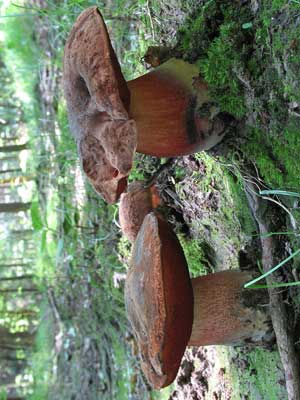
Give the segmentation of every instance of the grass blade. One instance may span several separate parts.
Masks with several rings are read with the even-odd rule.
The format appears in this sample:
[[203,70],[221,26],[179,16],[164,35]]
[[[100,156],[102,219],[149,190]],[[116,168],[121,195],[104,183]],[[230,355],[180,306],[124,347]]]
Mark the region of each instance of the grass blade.
[[300,285],[300,281],[297,281],[293,282],[281,283],[269,285],[253,285],[248,289],[253,289],[270,288],[281,288],[294,286],[298,286]]
[[258,192],[260,193],[258,194],[263,195],[280,195],[287,196],[296,197],[300,198],[300,193],[287,191],[281,190],[263,190]]
[[247,288],[271,274],[289,261],[293,258],[298,254],[300,253],[300,249],[298,249],[288,257],[272,268],[268,271],[262,275],[249,282],[244,285],[245,288]]

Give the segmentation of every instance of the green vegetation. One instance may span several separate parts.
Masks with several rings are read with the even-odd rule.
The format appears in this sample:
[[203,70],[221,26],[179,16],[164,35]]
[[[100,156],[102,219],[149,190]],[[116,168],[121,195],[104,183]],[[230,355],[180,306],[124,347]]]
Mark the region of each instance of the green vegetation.
[[[36,284],[42,294],[41,315],[30,373],[34,384],[29,400],[70,399],[76,394],[84,398],[88,392],[91,398],[111,399],[148,398],[149,390],[140,372],[134,342],[128,327],[123,302],[123,283],[131,246],[120,234],[117,219],[118,206],[107,206],[83,180],[74,142],[70,135],[60,79],[64,42],[77,15],[85,8],[96,3],[88,0],[49,1],[44,9],[37,6],[28,7],[24,1],[1,8],[1,43],[0,54],[13,77],[11,86],[23,107],[25,118],[24,136],[30,143],[32,150],[29,157],[22,154],[25,172],[34,175],[30,213],[36,246],[34,271]],[[230,140],[224,156],[201,153],[194,155],[195,170],[180,164],[172,171],[170,180],[184,215],[184,221],[172,221],[184,250],[192,277],[221,269],[238,268],[241,251],[254,244],[256,228],[248,207],[243,185],[245,179],[259,179],[269,188],[299,191],[300,168],[298,158],[300,153],[299,120],[300,44],[299,3],[281,0],[263,1],[258,9],[227,0],[208,0],[194,6],[193,12],[180,28],[176,49],[188,61],[195,62],[210,87],[211,95],[222,111],[233,115],[240,120],[240,126],[230,135],[238,137],[234,143]],[[97,1],[113,36],[115,49],[127,80],[145,72],[140,60],[159,33],[162,9],[158,1],[154,2],[150,14],[146,0],[133,1],[117,0],[106,9],[105,1]],[[226,376],[233,387],[233,400],[243,394],[254,400],[284,399],[284,387],[277,383],[281,377],[278,353],[258,349],[242,355],[247,365],[240,371],[237,363],[227,364]],[[150,178],[164,161],[138,154],[130,180]],[[161,392],[150,393],[151,398],[168,399],[172,391],[172,387]],[[299,248],[298,238],[291,229],[292,247]],[[228,350],[227,358],[239,357],[239,350]],[[51,106],[46,108],[42,90],[49,95]],[[292,207],[292,199],[279,197],[288,208]],[[47,39],[41,40],[43,26],[47,26]],[[40,76],[50,86],[39,88]],[[300,218],[298,209],[292,211],[298,225]]]
[[[273,1],[263,1],[256,10],[246,5],[234,4],[230,1],[216,1],[206,1],[190,19],[188,24],[182,28],[179,45],[184,57],[199,64],[200,71],[209,85],[212,96],[223,110],[239,118],[245,117],[248,125],[244,128],[246,140],[240,146],[244,158],[256,164],[266,184],[277,188],[298,188],[299,164],[296,157],[299,152],[299,116],[296,103],[299,99],[299,70],[300,66],[299,43],[300,28],[297,19],[299,8],[299,2]],[[285,21],[284,27],[279,23]]]
[[270,187],[290,189],[299,189],[299,182],[298,177],[300,173],[299,164],[297,161],[297,156],[300,147],[299,136],[299,125],[291,119],[288,126],[284,129],[280,135],[265,135],[263,131],[257,128],[249,129],[249,141],[245,146],[244,150],[245,154],[249,154],[252,160],[255,160],[255,162],[262,173],[265,181]]
[[52,368],[52,361],[50,355],[52,355],[54,343],[54,323],[51,311],[47,302],[45,301],[40,305],[41,321],[36,339],[36,350],[32,358],[33,370],[34,391],[29,400],[34,400],[47,399],[49,388],[51,385],[53,377],[51,372]]
[[[195,155],[196,160],[200,163],[200,172],[185,172],[185,179],[180,179],[175,186],[178,195],[183,204],[187,201],[187,195],[191,196],[194,187],[198,189],[192,196],[200,211],[199,214],[189,216],[190,220],[190,226],[195,244],[190,237],[182,242],[188,258],[191,257],[189,264],[191,272],[196,276],[202,273],[201,265],[205,267],[207,272],[238,267],[238,253],[245,245],[255,230],[254,224],[249,210],[245,206],[245,195],[242,184],[241,174],[236,168],[236,164],[232,162],[223,162],[203,152]],[[201,260],[197,268],[197,259]],[[195,262],[191,256],[194,252]]]
[[207,1],[199,10],[199,15],[190,17],[190,24],[184,27],[181,32],[182,37],[180,46],[186,58],[199,64],[200,71],[210,88],[212,96],[216,99],[218,104],[222,110],[230,113],[238,118],[245,116],[246,112],[245,98],[240,95],[243,90],[242,83],[236,74],[247,62],[249,55],[249,48],[246,44],[251,40],[251,30],[247,28],[248,24],[251,19],[250,13],[248,8],[234,4],[230,1]]
[[280,359],[278,353],[273,351],[267,351],[260,349],[247,350],[247,357],[246,361],[233,351],[222,346],[219,350],[218,353],[222,362],[232,389],[232,400],[239,400],[241,392],[250,399],[248,400],[268,400],[287,399],[284,386],[280,384],[283,378],[280,372]]
[[[36,6],[28,7],[25,2],[2,9],[7,18],[1,20],[1,31],[7,44],[4,56],[6,66],[13,74],[13,90],[24,106],[30,142],[34,150],[26,162],[27,170],[37,174],[37,185],[33,191],[30,211],[35,240],[37,244],[34,270],[38,286],[45,300],[41,307],[41,323],[37,334],[35,350],[32,360],[33,391],[29,398],[35,400],[50,398],[69,398],[80,389],[84,399],[87,393],[92,396],[101,393],[101,398],[128,399],[132,393],[144,390],[138,397],[142,399],[146,394],[143,381],[134,382],[137,360],[131,356],[131,339],[128,332],[122,293],[122,277],[126,271],[114,251],[119,239],[118,229],[114,222],[117,210],[115,206],[108,206],[92,192],[90,187],[85,187],[80,170],[74,141],[69,133],[66,109],[61,87],[57,87],[58,72],[62,67],[62,58],[64,42],[77,15],[95,2],[77,0],[69,2],[48,1],[46,9]],[[144,37],[149,27],[149,18],[147,14],[139,19],[135,16],[142,12],[145,3],[134,3],[129,7],[122,1],[117,1],[108,11],[102,5],[101,9],[113,31],[117,54],[125,66],[124,73],[129,78],[144,71],[139,61],[145,51],[146,42]],[[44,94],[53,98],[52,108],[44,109],[43,99]],[[94,363],[93,367],[86,365],[85,351],[90,354],[89,362]],[[48,26],[47,36],[43,39],[44,24]],[[39,78],[50,87],[40,87]],[[93,376],[89,378],[83,373],[85,369]],[[47,82],[43,81],[43,73],[47,74]]]
[[206,258],[204,251],[200,243],[196,240],[191,238],[187,239],[180,235],[179,237],[187,262],[191,276],[195,277],[199,276],[204,275],[209,271],[210,267],[209,262]]

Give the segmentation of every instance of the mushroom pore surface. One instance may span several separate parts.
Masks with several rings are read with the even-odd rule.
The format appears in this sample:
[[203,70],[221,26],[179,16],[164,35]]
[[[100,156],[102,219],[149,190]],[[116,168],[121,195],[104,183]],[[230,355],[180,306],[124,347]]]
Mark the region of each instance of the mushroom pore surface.
[[64,57],[64,91],[67,105],[70,129],[77,143],[78,150],[84,171],[98,193],[109,203],[115,202],[126,187],[127,177],[132,166],[133,157],[136,147],[136,129],[135,122],[127,116],[130,100],[130,93],[110,41],[104,21],[97,7],[90,7],[81,13],[77,19],[70,33],[65,46]]

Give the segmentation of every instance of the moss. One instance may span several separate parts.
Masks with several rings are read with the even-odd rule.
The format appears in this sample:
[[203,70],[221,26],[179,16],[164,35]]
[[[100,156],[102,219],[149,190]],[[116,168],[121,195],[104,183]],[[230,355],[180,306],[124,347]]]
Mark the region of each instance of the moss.
[[195,61],[200,56],[205,56],[211,42],[217,35],[218,29],[223,20],[223,17],[220,8],[219,2],[213,1],[206,1],[192,14],[186,22],[185,26],[180,29],[178,33],[179,39],[178,48],[184,52],[184,56],[191,61]]
[[227,177],[230,189],[231,194],[235,208],[235,212],[239,221],[242,230],[247,236],[251,236],[256,229],[254,221],[247,203],[246,195],[244,190],[242,178],[239,173],[235,174],[228,173]]
[[[238,268],[238,253],[246,244],[247,239],[253,232],[251,216],[245,203],[246,201],[241,182],[232,176],[225,163],[208,155],[207,153],[202,152],[195,155],[197,162],[201,165],[200,172],[195,172],[176,184],[176,191],[180,200],[184,203],[188,200],[189,207],[183,211],[185,221],[188,221],[192,240],[196,240],[188,250],[201,260],[193,260],[188,264],[196,266],[189,269],[197,275],[200,261],[208,271]],[[201,250],[202,255],[198,257]]]
[[180,33],[178,46],[184,54],[185,58],[192,62],[198,61],[200,72],[208,83],[213,99],[217,101],[222,111],[226,111],[239,118],[243,117],[246,112],[245,99],[241,94],[243,91],[243,87],[235,72],[241,69],[244,63],[247,63],[249,56],[249,52],[252,34],[251,30],[242,28],[244,27],[251,26],[251,14],[248,9],[237,4],[233,5],[231,1],[206,1],[200,9],[199,7],[197,16],[193,15],[187,25]]
[[182,246],[187,262],[191,276],[196,277],[202,275],[206,275],[211,269],[210,263],[208,260],[210,256],[206,254],[204,242],[201,245],[201,242],[195,239],[188,239],[183,236],[179,234],[178,237]]
[[298,155],[300,151],[300,128],[292,120],[280,135],[267,135],[262,131],[258,129],[250,129],[248,141],[243,148],[244,154],[255,162],[259,169],[261,175],[265,182],[271,187],[299,190],[299,184],[300,166],[298,160]]
[[225,111],[239,118],[243,117],[246,113],[246,109],[244,97],[240,95],[242,89],[242,85],[237,79],[234,73],[234,69],[241,69],[242,56],[232,44],[231,38],[236,29],[236,24],[232,22],[220,26],[220,36],[213,41],[210,46],[207,53],[207,57],[199,62],[200,66],[200,70],[209,86],[211,94],[217,101],[222,111]]
[[245,351],[239,351],[233,348],[227,348],[221,347],[218,351],[219,356],[222,358],[226,366],[226,375],[231,382],[232,392],[232,400],[239,400],[242,392],[248,400],[270,400],[287,399],[285,386],[280,382],[285,382],[281,370],[281,363],[279,355],[277,351],[270,351],[260,348],[252,349]]
[[297,17],[299,8],[296,2],[288,5],[285,0],[263,1],[256,13],[249,4],[242,5],[238,2],[213,0],[203,2],[180,31],[178,47],[188,61],[198,63],[200,72],[208,83],[212,97],[219,105],[222,111],[228,112],[238,118],[248,116],[257,110],[259,119],[255,125],[261,125],[261,114],[265,113],[282,125],[287,118],[287,102],[299,100],[300,96],[299,79],[300,62],[299,51],[300,24]]

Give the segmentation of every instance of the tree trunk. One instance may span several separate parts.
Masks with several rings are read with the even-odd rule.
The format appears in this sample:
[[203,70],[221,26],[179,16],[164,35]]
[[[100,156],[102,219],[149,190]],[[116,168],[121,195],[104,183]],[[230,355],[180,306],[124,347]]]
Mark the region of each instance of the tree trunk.
[[[11,155],[7,156],[0,158],[0,162],[2,162],[0,163],[13,161],[15,162],[19,162],[19,159],[15,156],[17,155]],[[2,140],[4,140],[3,138]]]
[[14,203],[0,203],[0,213],[16,213],[20,211],[26,211],[30,209],[31,205],[31,203],[21,203],[18,202]]
[[[0,170],[0,174],[13,173],[17,172],[19,172],[17,173],[22,172],[21,168],[16,168],[18,169],[10,169],[4,170]],[[2,161],[1,159],[0,161]]]
[[19,267],[23,267],[30,266],[30,264],[28,263],[13,263],[11,264],[0,264],[0,268],[8,268]]
[[29,148],[29,144],[27,143],[23,143],[25,144],[15,145],[0,146],[0,154],[1,152],[3,153],[18,152],[22,150],[28,149]]
[[34,310],[27,309],[21,310],[23,309],[17,310],[11,311],[13,310],[0,309],[0,316],[4,314],[5,315],[17,316],[24,317],[33,316],[37,316],[38,314],[38,312]]
[[25,279],[31,280],[35,277],[34,276],[33,274],[28,274],[26,275],[19,276],[7,277],[0,277],[0,282],[7,281],[14,281],[27,280]]
[[16,288],[12,289],[0,289],[0,294],[12,293],[16,293],[20,292],[20,294],[24,293],[25,292],[39,292],[37,288],[21,288],[19,291],[19,288]]
[[12,333],[6,328],[0,327],[0,340],[1,346],[7,347],[12,349],[17,348],[25,348],[33,345],[35,334],[34,334],[30,332],[22,332]]
[[13,177],[0,179],[0,186],[8,185],[11,186],[20,186],[20,184],[30,181],[34,180],[36,176],[32,175],[23,175],[21,176]]

